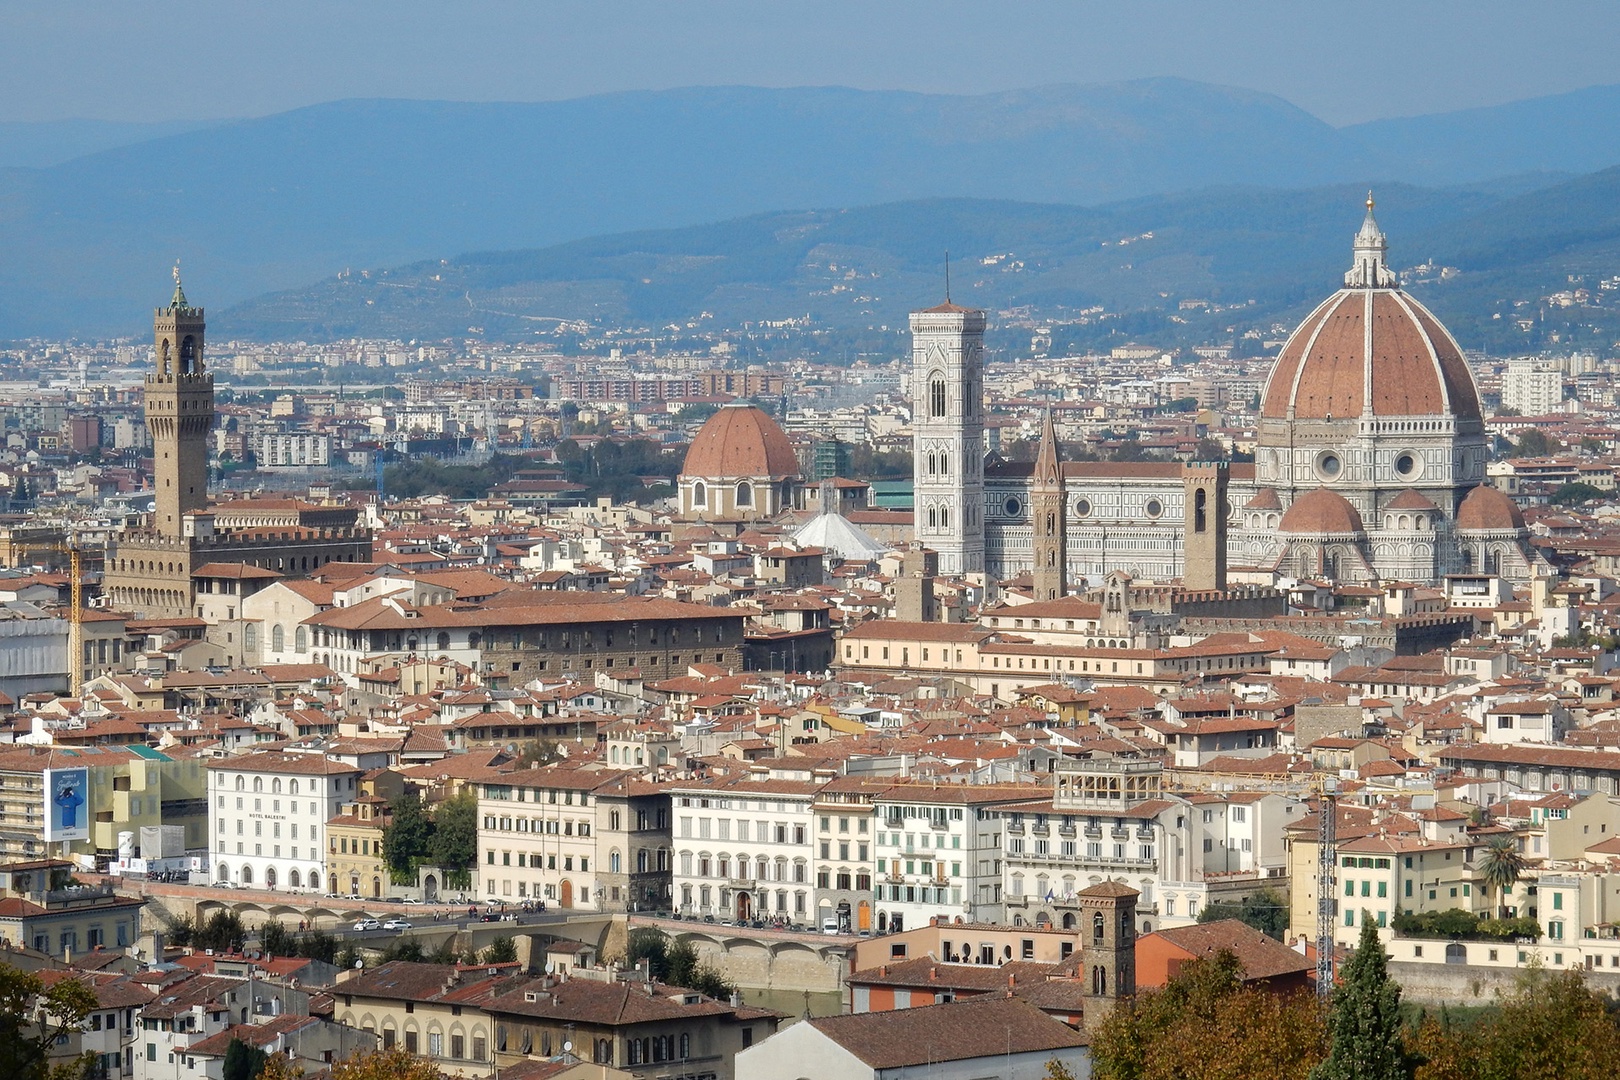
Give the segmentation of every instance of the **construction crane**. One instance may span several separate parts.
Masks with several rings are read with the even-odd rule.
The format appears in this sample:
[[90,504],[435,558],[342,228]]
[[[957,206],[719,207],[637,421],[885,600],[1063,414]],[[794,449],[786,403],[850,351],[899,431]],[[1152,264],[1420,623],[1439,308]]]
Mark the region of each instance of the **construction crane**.
[[1315,785],[1318,798],[1318,849],[1316,975],[1318,997],[1325,1002],[1333,992],[1335,973],[1335,947],[1334,943],[1336,898],[1335,894],[1337,790],[1337,779],[1330,775],[1322,775]]

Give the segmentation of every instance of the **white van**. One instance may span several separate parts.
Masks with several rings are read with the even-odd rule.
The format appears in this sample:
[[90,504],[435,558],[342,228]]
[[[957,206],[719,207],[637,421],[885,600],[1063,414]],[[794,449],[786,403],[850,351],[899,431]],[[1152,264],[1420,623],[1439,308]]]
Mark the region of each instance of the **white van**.
[[821,928],[822,933],[826,935],[836,935],[840,933],[839,923],[836,918],[828,918],[823,920]]

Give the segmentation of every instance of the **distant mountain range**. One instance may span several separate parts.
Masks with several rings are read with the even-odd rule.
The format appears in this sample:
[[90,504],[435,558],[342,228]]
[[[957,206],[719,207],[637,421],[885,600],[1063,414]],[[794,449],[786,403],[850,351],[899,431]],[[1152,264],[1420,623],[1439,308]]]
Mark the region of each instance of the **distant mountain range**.
[[[1095,307],[1127,316],[1098,325],[1086,344],[1156,331],[1195,342],[1221,337],[1229,325],[1272,333],[1339,284],[1362,213],[1363,190],[1337,186],[1292,192],[1228,189],[1136,200],[1094,208],[966,199],[909,201],[846,210],[773,213],[683,229],[615,234],[537,250],[493,252],[333,277],[306,288],[263,296],[222,313],[230,333],[257,338],[442,337],[476,330],[493,338],[531,337],[569,319],[600,326],[737,325],[809,315],[815,325],[846,336],[904,325],[906,311],[937,301],[943,292],[943,251],[954,251],[954,299],[996,310],[1024,308],[1059,322]],[[1460,271],[1415,287],[1472,347],[1521,348],[1528,339],[1492,317],[1507,299],[1565,288],[1572,266],[1598,277],[1620,272],[1620,168],[1521,194],[1506,186],[1434,190],[1394,184],[1381,190],[1380,222],[1391,238],[1391,261],[1404,268],[1431,261]]]
[[[1620,161],[1620,88],[1607,87],[1500,107],[1336,129],[1277,97],[1171,78],[1117,84],[1055,87],[970,97],[837,89],[694,88],[532,104],[348,101],[148,138],[133,130],[0,131],[0,161],[32,161],[36,166],[0,168],[0,335],[140,333],[148,308],[163,298],[170,261],[183,258],[192,294],[215,310],[350,269],[388,267],[470,251],[542,248],[595,236],[697,225],[795,209],[965,198],[1090,206],[1214,187],[1312,189],[1418,180],[1466,209]],[[1282,262],[1293,229],[1338,231],[1343,218],[1283,224],[1264,210],[1316,206],[1309,195],[1247,195]],[[928,228],[925,213],[904,219],[926,229],[927,250],[971,247],[972,226],[960,216]],[[1139,213],[1170,205],[1227,213],[1227,194],[1143,204]],[[1102,210],[1096,228],[1135,227],[1128,203]],[[1238,255],[1209,248],[1210,284],[1238,289],[1218,272]],[[107,147],[63,162],[74,145]],[[1458,190],[1506,174],[1519,179]]]

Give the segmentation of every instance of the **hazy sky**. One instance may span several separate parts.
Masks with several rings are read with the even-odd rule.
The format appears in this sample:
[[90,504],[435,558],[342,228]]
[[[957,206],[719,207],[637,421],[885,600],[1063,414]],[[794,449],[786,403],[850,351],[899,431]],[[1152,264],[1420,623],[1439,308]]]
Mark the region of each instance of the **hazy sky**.
[[337,98],[378,96],[475,100],[541,100],[610,91],[701,84],[828,85],[967,93],[1045,84],[1173,75],[1273,92],[1334,123],[1442,111],[1620,81],[1620,4],[1612,0],[1287,0],[1115,0],[1111,3],[924,0],[828,0],[792,3],[769,0],[557,0],[363,0],[0,0],[0,120],[45,120],[69,117],[146,120],[259,115]]

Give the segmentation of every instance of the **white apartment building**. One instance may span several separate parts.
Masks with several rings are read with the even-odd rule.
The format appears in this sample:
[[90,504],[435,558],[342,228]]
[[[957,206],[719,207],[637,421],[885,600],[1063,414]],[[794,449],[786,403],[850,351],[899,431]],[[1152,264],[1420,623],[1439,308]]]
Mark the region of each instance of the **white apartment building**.
[[265,432],[259,436],[256,448],[258,468],[304,468],[325,467],[330,463],[331,437],[326,433],[303,432]]
[[1564,377],[1561,371],[1544,368],[1534,360],[1515,360],[1509,362],[1501,381],[1501,403],[1504,408],[1510,408],[1525,416],[1541,416],[1561,410],[1564,397]]
[[257,888],[322,891],[325,863],[325,823],[340,812],[343,803],[355,800],[361,768],[328,759],[324,755],[260,752],[217,761],[208,766],[210,845],[216,880]]
[[478,867],[486,898],[508,901],[539,900],[567,909],[598,910],[604,896],[597,877],[608,869],[597,857],[596,801],[591,792],[616,779],[617,773],[545,767],[492,776],[478,785],[479,846]]
[[998,808],[1039,798],[1047,789],[1029,786],[908,784],[891,787],[875,800],[877,837],[875,897],[877,930],[891,932],[925,925],[931,916],[946,921],[1003,922],[1003,827]]
[[711,782],[671,785],[673,826],[673,892],[678,911],[685,917],[745,920],[780,917],[796,923],[811,919],[813,890],[812,863],[814,858],[812,801],[823,785],[813,781],[722,778]]

